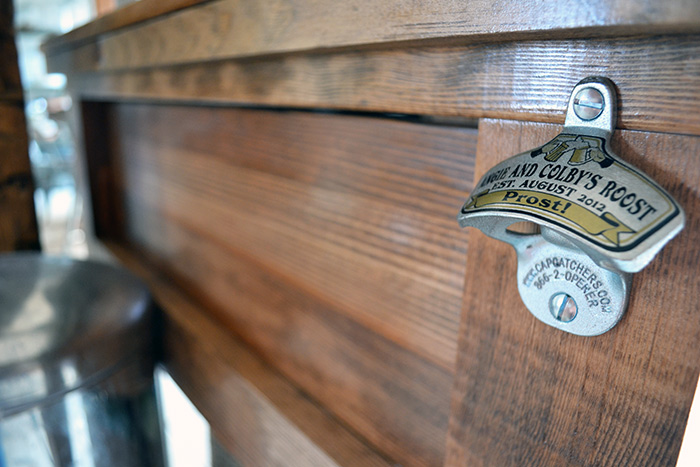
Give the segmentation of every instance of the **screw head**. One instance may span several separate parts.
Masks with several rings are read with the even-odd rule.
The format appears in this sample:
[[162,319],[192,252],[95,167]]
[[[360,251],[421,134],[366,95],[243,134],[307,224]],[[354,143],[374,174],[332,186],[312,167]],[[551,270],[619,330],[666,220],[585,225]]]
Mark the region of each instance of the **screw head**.
[[561,292],[553,295],[550,299],[550,311],[554,317],[559,321],[567,323],[572,321],[576,317],[578,310],[577,304],[573,298],[566,293]]
[[575,113],[580,119],[588,121],[596,119],[603,111],[605,107],[605,104],[603,96],[601,92],[594,88],[589,87],[580,90],[574,97],[573,109]]

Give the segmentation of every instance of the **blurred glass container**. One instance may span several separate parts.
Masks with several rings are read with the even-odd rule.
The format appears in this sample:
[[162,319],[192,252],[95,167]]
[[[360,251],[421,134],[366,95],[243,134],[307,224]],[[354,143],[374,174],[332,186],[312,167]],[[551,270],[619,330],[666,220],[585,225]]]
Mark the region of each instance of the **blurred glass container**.
[[149,293],[141,282],[126,271],[107,264],[23,253],[0,255],[0,466],[163,466],[157,407],[153,385],[154,345],[153,307]]

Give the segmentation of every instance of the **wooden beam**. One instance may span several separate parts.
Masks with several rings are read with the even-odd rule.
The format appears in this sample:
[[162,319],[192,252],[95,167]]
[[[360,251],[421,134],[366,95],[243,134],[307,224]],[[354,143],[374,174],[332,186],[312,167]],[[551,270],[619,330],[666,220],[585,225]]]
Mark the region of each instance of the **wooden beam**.
[[[463,47],[431,47],[280,56],[251,60],[234,60],[116,73],[74,74],[69,78],[76,93],[87,99],[150,99],[266,106],[303,107],[432,115],[523,119],[562,124],[570,91],[581,78],[594,75],[606,76],[616,82],[621,96],[618,125],[627,129],[663,131],[700,135],[700,36],[663,36],[616,39],[565,40],[486,44]],[[62,63],[55,56],[51,69],[68,71],[80,65],[70,62]]]
[[[700,321],[694,318],[698,308],[691,298],[700,288],[697,266],[700,262],[700,198],[698,194],[700,137],[622,131],[616,133],[611,146],[625,160],[646,172],[679,200],[687,215],[686,227],[645,270],[634,276],[627,314],[615,328],[601,336],[585,338],[565,333],[538,322],[522,304],[517,290],[515,254],[509,245],[489,238],[474,229],[468,230],[469,245],[456,379],[453,392],[447,465],[458,465],[675,465],[700,369]],[[556,125],[488,120],[481,121],[475,180],[502,159],[542,144],[560,131]]]
[[[448,39],[453,42],[502,41],[536,36],[561,38],[700,32],[700,3],[691,0],[640,3],[629,0],[602,1],[598,0],[527,0],[494,3],[490,0],[474,0],[467,2],[440,0],[428,2],[382,1],[362,0],[339,2],[332,0],[298,1],[278,0],[219,0],[179,11],[157,19],[105,34],[96,28],[91,42],[99,50],[93,61],[83,63],[80,71],[130,69],[294,52],[410,42]],[[49,56],[66,45],[59,39],[56,43],[50,41],[45,45]]]

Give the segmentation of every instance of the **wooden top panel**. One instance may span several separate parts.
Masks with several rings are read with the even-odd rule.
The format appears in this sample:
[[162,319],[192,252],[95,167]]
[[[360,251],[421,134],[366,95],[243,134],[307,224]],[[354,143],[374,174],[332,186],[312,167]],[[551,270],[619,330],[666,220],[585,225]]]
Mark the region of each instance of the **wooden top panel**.
[[94,20],[65,34],[50,39],[48,47],[52,50],[75,47],[95,39],[95,37],[127,27],[132,27],[140,23],[178,11],[188,7],[207,2],[212,0],[141,0],[129,4]]
[[[700,4],[693,0],[635,2],[630,0],[540,0],[506,1],[476,0],[465,2],[446,0],[423,2],[357,0],[341,2],[333,0],[221,0],[178,11],[161,18],[127,27],[156,11],[167,12],[199,2],[179,0],[172,5],[154,6],[155,0],[141,6],[118,11],[97,23],[45,44],[50,56],[63,49],[78,47],[90,37],[98,49],[93,61],[84,63],[85,69],[113,70],[312,50],[323,48],[353,47],[430,39],[444,39],[464,41],[510,39],[532,33],[557,37],[584,37],[641,33],[658,33],[698,31],[700,27]],[[150,14],[133,14],[136,9]]]
[[[700,321],[696,320],[697,307],[691,298],[700,288],[700,276],[696,273],[700,259],[700,190],[699,137],[621,131],[613,138],[612,148],[625,160],[646,172],[674,195],[687,212],[687,225],[644,270],[634,276],[627,313],[614,329],[598,337],[580,337],[565,333],[537,321],[523,305],[516,287],[516,257],[510,245],[488,238],[475,229],[469,229],[468,262],[457,364],[457,375],[453,393],[447,460],[449,465],[547,465],[570,466],[597,465],[675,465],[700,368]],[[559,132],[558,126],[529,123],[484,121],[481,125],[475,178],[505,157],[538,146]]]
[[[616,39],[559,40],[497,43],[448,47],[415,47],[392,50],[355,51],[286,55],[253,60],[235,60],[113,73],[70,75],[75,92],[89,99],[152,99],[294,107],[315,107],[369,111],[518,119],[563,123],[566,105],[572,88],[581,79],[591,75],[606,76],[615,82],[620,93],[618,126],[622,128],[700,134],[700,36],[661,36]],[[71,61],[62,63],[57,56],[50,68],[70,72],[79,66]]]
[[[400,0],[384,2],[318,0],[311,5],[305,0],[221,0],[189,6],[186,0],[158,8],[170,13],[161,17],[133,15],[141,22],[127,28],[126,12],[116,12],[110,21],[116,28],[92,26],[92,33],[74,33],[81,40],[56,39],[45,46],[50,70],[67,73],[76,96],[92,99],[154,99],[303,108],[320,108],[484,118],[506,118],[561,123],[569,92],[578,80],[593,75],[607,76],[618,84],[622,97],[619,115],[620,128],[700,134],[700,1],[680,0],[659,3],[622,0],[492,2],[488,0],[412,2],[410,7]],[[147,0],[141,8],[150,14],[156,11]]]

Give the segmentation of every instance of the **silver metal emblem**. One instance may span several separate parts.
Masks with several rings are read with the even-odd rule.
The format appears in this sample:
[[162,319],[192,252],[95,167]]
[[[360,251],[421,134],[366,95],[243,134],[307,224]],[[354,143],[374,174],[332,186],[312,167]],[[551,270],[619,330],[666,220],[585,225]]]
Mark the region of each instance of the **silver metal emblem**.
[[[685,218],[682,208],[664,189],[642,172],[623,161],[610,150],[609,143],[616,123],[616,96],[612,82],[604,78],[587,78],[575,86],[570,98],[563,132],[542,146],[512,157],[489,170],[479,181],[458,216],[459,225],[476,227],[488,235],[511,244],[516,249],[518,260],[518,287],[524,303],[537,318],[557,328],[579,335],[598,335],[612,328],[622,318],[628,299],[630,274],[644,268],[670,239],[683,229]],[[517,234],[507,228],[519,221],[535,222],[541,230],[539,234]]]

